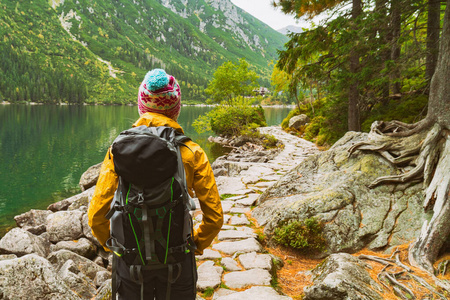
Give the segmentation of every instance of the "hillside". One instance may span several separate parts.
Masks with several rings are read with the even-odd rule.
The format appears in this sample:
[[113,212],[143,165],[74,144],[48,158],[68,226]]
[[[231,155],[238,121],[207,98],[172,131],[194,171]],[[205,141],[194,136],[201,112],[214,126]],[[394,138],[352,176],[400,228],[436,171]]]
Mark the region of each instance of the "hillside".
[[225,61],[235,61],[244,56],[261,77],[261,84],[268,85],[270,73],[269,62],[277,58],[276,50],[282,48],[287,38],[234,5],[228,0],[82,0],[16,1],[0,0],[0,33],[3,38],[0,47],[0,101],[71,102],[134,103],[137,87],[147,71],[155,67],[162,67],[178,79],[182,87],[184,100],[205,100],[204,90],[215,69]]

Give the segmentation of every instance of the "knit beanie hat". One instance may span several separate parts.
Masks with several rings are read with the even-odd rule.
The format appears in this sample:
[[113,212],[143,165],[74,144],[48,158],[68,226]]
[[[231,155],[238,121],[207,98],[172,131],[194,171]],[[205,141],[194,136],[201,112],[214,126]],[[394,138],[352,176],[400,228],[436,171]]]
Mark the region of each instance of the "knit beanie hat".
[[148,112],[160,113],[176,121],[179,115],[181,106],[181,92],[179,84],[173,76],[169,75],[162,69],[153,69],[147,73],[139,88],[138,101],[138,106],[139,114],[141,115]]

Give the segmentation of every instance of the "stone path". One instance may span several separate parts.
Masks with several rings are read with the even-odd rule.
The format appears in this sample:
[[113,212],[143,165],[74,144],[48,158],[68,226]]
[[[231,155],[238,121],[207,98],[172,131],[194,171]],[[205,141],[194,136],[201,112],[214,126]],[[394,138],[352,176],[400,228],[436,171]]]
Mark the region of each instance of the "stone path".
[[[236,195],[223,200],[222,205],[224,213],[224,224],[218,236],[210,247],[204,251],[203,255],[197,256],[198,274],[198,280],[197,287],[200,294],[214,290],[213,300],[243,300],[247,299],[282,300],[292,299],[277,293],[271,286],[272,275],[276,270],[273,261],[277,259],[266,252],[260,243],[250,221],[247,216],[254,207],[261,192],[273,185],[288,171],[300,163],[308,156],[318,152],[317,147],[312,143],[286,133],[278,126],[260,128],[261,133],[271,134],[284,143],[284,149],[273,159],[265,163],[242,163],[246,166],[235,169],[242,169],[236,176],[230,177],[220,176],[216,177],[218,187],[220,195]],[[195,212],[194,223],[199,224],[202,216],[200,211]],[[239,164],[239,162],[229,162]],[[197,299],[202,299],[199,295]]]

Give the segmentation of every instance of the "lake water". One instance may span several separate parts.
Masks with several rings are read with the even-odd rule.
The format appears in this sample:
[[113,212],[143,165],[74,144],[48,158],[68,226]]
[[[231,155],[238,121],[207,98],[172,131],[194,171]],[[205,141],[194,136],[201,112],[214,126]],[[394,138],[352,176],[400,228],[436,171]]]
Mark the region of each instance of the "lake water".
[[[102,161],[109,146],[120,132],[130,127],[138,117],[137,106],[78,106],[34,105],[0,105],[0,236],[8,227],[15,226],[14,217],[31,209],[45,209],[50,204],[73,195],[79,192],[78,182],[83,172],[89,167]],[[192,126],[192,122],[200,115],[210,111],[212,107],[183,106],[178,120],[187,135],[205,149],[211,162],[224,153],[220,145],[210,143],[206,140],[212,133],[197,134]],[[264,109],[268,125],[279,125],[291,109],[270,107]]]

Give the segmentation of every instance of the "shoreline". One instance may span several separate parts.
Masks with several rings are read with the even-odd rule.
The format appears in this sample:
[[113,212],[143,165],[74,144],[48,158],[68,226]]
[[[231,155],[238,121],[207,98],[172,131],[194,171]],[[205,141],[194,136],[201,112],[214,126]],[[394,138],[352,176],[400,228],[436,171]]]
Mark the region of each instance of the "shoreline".
[[[8,101],[2,101],[0,104],[3,105],[43,105],[66,106],[137,106],[137,102],[136,104],[129,103],[125,104],[113,104],[93,103],[60,103],[62,102],[56,103],[48,103],[34,102],[30,102],[12,103]],[[272,107],[277,108],[295,108],[297,105],[287,104],[279,105],[278,103],[273,105],[250,105],[254,107],[256,106],[260,106],[264,108],[268,108]],[[182,102],[181,106],[207,107],[215,107],[220,105],[218,104],[183,104]]]

